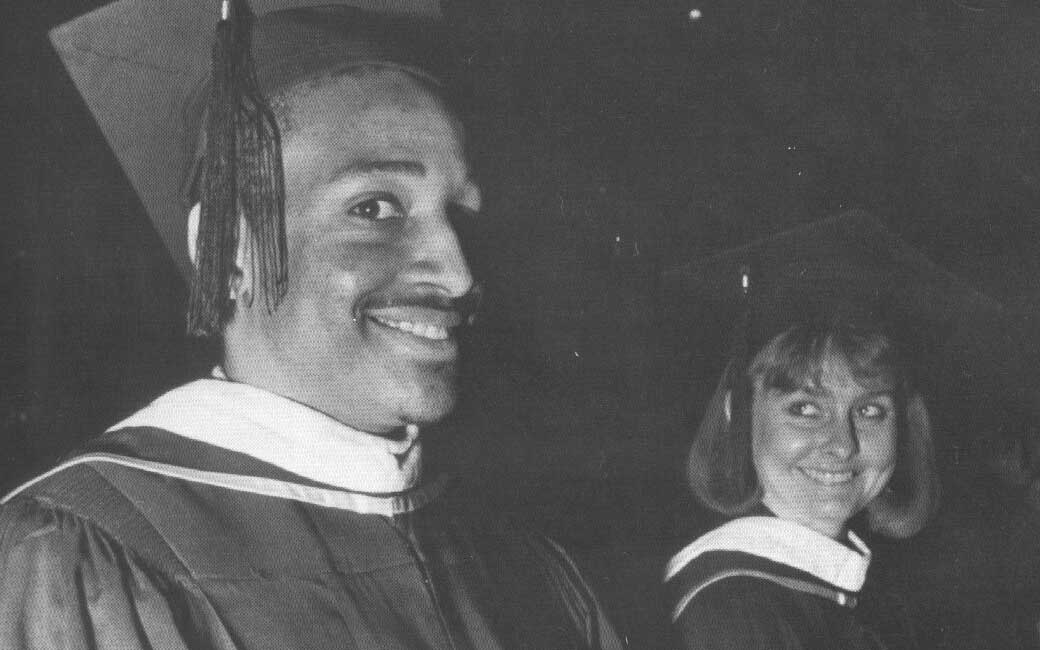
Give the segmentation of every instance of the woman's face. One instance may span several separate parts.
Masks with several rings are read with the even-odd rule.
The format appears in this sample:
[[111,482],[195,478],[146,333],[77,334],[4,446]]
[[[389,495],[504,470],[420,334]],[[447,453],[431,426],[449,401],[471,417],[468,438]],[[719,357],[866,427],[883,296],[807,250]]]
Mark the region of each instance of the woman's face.
[[791,393],[765,387],[760,380],[755,383],[752,408],[752,455],[759,482],[763,489],[763,504],[780,518],[796,522],[835,539],[842,533],[848,521],[879,494],[891,476],[896,460],[897,420],[892,385],[882,380],[857,382],[844,359],[831,357],[825,362],[819,386],[806,386]]

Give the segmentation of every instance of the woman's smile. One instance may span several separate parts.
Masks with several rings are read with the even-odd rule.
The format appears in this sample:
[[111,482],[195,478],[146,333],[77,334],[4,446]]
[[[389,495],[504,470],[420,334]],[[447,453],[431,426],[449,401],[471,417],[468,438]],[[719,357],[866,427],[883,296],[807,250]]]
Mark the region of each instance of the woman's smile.
[[800,467],[799,470],[810,479],[824,485],[842,485],[850,483],[856,477],[856,473],[850,470],[846,471],[825,470],[808,467]]

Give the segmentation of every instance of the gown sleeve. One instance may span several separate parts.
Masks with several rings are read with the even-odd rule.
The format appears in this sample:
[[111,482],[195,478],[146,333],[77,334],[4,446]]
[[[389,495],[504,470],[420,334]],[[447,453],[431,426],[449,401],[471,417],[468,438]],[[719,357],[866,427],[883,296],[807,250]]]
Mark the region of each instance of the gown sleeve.
[[558,589],[568,613],[578,628],[583,629],[589,650],[624,650],[627,646],[616,631],[594,593],[584,579],[578,567],[562,547],[547,537],[535,535],[534,544],[541,547],[540,553],[552,576],[552,581]]
[[684,650],[801,650],[803,645],[796,630],[790,624],[791,613],[783,611],[783,603],[767,595],[771,588],[758,580],[743,578],[732,578],[710,585],[692,599],[675,622],[674,628],[678,638],[676,646]]
[[31,499],[18,499],[0,509],[0,647],[9,650],[190,650],[230,647],[186,628],[192,606],[187,595],[176,582],[154,570],[94,524],[68,512]]

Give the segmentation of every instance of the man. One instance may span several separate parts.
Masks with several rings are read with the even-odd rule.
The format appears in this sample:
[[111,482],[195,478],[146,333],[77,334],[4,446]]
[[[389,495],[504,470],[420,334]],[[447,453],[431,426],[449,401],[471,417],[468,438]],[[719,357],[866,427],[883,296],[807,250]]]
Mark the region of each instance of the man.
[[[151,14],[170,11],[198,14],[201,1],[120,0],[54,34],[76,81],[152,215],[168,236],[175,257],[191,257],[194,276],[189,320],[193,329],[220,336],[223,358],[211,377],[176,388],[101,436],[62,465],[9,495],[0,514],[0,647],[101,649],[420,648],[619,648],[620,644],[570,560],[552,542],[469,509],[441,480],[422,476],[422,428],[447,416],[455,401],[456,331],[467,322],[475,282],[453,222],[477,214],[482,199],[465,160],[460,129],[424,60],[385,46],[405,23],[361,11],[282,2],[253,22],[243,2],[223,3],[203,133],[163,121],[172,112],[144,104],[171,87],[198,88],[190,79],[155,80],[156,69],[185,70],[167,49],[131,69],[127,62],[162,39],[198,31],[194,23],[171,28]],[[174,211],[172,183],[160,170],[181,149],[195,152],[187,205]],[[133,98],[117,97],[135,73],[147,80]],[[137,120],[152,120],[130,138],[124,131]]]

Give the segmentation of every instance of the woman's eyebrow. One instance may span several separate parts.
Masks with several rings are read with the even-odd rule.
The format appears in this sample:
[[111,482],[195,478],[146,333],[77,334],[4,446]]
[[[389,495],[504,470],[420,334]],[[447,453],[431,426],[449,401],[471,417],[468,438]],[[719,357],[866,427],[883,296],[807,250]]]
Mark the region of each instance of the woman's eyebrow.
[[868,392],[865,396],[870,398],[877,397],[894,397],[894,388],[884,388]]
[[826,396],[831,394],[833,392],[822,385],[801,385],[796,388],[796,390],[814,396]]
[[[795,392],[802,392],[812,396],[820,397],[832,395],[834,393],[824,385],[803,385],[795,387]],[[893,397],[894,388],[890,387],[885,387],[874,390],[869,390],[860,398]]]

